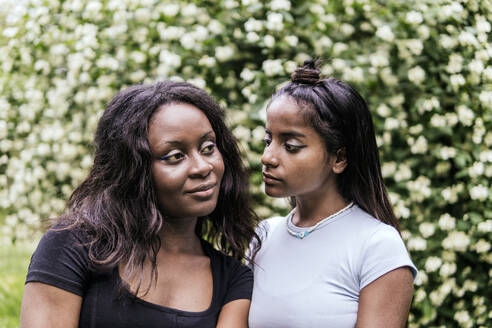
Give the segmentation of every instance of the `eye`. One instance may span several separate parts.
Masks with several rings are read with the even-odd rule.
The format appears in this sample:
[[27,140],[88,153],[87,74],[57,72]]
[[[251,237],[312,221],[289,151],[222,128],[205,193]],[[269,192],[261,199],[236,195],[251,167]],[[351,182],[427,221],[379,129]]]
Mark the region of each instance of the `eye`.
[[300,150],[306,146],[302,145],[294,145],[287,143],[285,143],[284,146],[287,151],[287,152],[291,153],[295,153],[299,151]]
[[162,160],[167,162],[171,164],[177,163],[184,158],[184,154],[180,152],[177,151],[161,157],[159,157],[159,160]]
[[263,140],[263,142],[267,145],[265,146],[269,146],[271,143],[271,137],[268,135],[266,135]]
[[208,141],[204,143],[202,148],[201,151],[203,154],[208,155],[214,153],[216,146],[216,144],[215,143],[211,141]]

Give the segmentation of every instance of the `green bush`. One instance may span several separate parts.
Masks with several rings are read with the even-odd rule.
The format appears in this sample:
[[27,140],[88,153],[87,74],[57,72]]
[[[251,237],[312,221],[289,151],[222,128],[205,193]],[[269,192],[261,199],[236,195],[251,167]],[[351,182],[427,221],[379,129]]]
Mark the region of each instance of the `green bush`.
[[492,48],[491,39],[492,3],[488,0],[343,0],[275,0],[265,3],[255,0],[241,0],[173,2],[152,0],[110,0],[106,1],[58,0],[9,1],[2,3],[0,10],[0,224],[3,239],[25,239],[40,228],[40,218],[53,217],[63,210],[65,200],[87,172],[91,164],[90,146],[95,126],[106,104],[113,95],[127,85],[169,78],[186,80],[210,91],[227,110],[228,123],[240,141],[251,172],[251,182],[258,213],[263,217],[286,213],[288,205],[282,200],[268,198],[262,193],[259,157],[263,148],[264,106],[276,87],[287,80],[294,68],[308,57],[319,56],[324,59],[323,74],[347,80],[364,95],[372,110],[383,164],[382,168],[397,215],[401,221],[403,236],[419,272],[409,326],[492,327],[490,241],[492,234],[491,184],[492,170]]

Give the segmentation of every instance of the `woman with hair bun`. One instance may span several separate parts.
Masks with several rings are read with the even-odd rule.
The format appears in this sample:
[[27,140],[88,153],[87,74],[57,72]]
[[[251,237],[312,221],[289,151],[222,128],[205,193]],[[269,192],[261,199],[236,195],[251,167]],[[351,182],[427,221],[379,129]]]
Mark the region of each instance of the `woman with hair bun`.
[[100,119],[95,135],[94,164],[88,176],[69,198],[67,212],[58,219],[56,225],[44,235],[32,257],[27,276],[21,313],[21,327],[246,327],[253,282],[252,271],[239,261],[244,258],[244,250],[253,238],[258,220],[250,206],[247,180],[235,139],[224,123],[222,110],[206,92],[187,83],[166,81],[147,85],[136,85],[123,90],[113,98]]
[[251,265],[254,272],[254,287],[249,319],[249,327],[337,327],[403,327],[407,320],[413,292],[413,279],[417,273],[400,236],[397,223],[383,182],[371,115],[365,102],[359,94],[346,83],[333,78],[321,79],[316,60],[308,60],[292,74],[291,82],[274,94],[267,108],[265,147],[262,158],[265,192],[272,197],[290,197],[293,210],[285,217],[275,217],[262,222],[259,231],[262,246]]

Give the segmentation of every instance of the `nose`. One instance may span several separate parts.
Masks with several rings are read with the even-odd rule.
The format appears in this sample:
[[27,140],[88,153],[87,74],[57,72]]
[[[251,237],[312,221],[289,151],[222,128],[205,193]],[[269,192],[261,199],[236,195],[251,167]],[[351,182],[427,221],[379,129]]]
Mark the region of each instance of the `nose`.
[[213,164],[209,161],[208,162],[208,158],[199,153],[197,153],[192,157],[192,161],[190,171],[190,176],[195,177],[203,178],[208,176],[213,169],[214,168]]
[[270,145],[266,147],[265,146],[263,154],[261,157],[261,162],[264,166],[269,167],[277,167],[278,165],[278,160],[274,153],[272,145]]

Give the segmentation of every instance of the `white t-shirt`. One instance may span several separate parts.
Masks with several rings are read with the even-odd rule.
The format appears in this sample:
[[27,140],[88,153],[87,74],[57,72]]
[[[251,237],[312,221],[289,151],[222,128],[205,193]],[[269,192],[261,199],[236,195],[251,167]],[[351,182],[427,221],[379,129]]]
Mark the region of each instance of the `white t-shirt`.
[[[354,327],[356,322],[360,290],[385,273],[402,266],[409,266],[415,278],[417,271],[409,256],[404,244],[396,229],[376,219],[355,205],[338,215],[324,222],[314,231],[303,239],[296,238],[287,232],[287,219],[294,211],[286,217],[275,217],[262,222],[259,232],[262,238],[262,246],[251,266],[254,272],[254,284],[252,300],[249,316],[249,327],[253,328],[280,327],[284,328],[315,327]],[[302,232],[308,228],[299,228],[290,223],[291,230]]]

